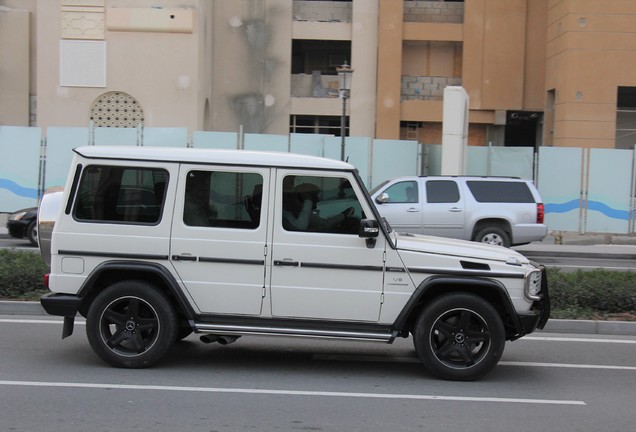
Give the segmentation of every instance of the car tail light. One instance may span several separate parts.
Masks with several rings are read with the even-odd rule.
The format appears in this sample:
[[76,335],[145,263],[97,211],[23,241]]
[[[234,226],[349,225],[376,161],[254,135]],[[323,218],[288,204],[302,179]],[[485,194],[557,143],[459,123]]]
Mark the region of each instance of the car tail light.
[[45,274],[44,277],[44,287],[48,289],[49,287],[49,278],[50,274]]
[[539,224],[543,224],[544,222],[544,218],[545,214],[544,205],[543,203],[538,203],[537,206],[537,223]]

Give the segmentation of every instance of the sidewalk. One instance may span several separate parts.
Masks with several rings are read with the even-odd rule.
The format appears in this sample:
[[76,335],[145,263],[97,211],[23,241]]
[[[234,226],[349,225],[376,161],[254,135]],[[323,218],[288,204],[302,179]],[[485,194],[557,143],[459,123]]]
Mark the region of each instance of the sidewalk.
[[617,259],[636,260],[636,236],[624,235],[594,234],[569,233],[550,233],[542,242],[535,242],[525,245],[512,247],[516,250],[528,257],[542,256],[563,257],[608,258]]

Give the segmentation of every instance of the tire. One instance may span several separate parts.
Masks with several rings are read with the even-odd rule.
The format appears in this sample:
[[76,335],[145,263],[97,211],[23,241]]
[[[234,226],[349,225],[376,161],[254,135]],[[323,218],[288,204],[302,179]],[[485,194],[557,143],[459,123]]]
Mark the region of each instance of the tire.
[[114,284],[102,291],[91,304],[87,315],[86,330],[89,343],[96,354],[103,360],[113,366],[125,368],[142,368],[151,366],[161,359],[169,350],[177,338],[178,323],[174,309],[166,296],[152,285],[141,281],[123,281]]
[[414,335],[414,342],[419,358],[428,370],[442,379],[461,381],[471,381],[482,377],[493,369],[501,358],[505,345],[505,333],[502,321],[496,310],[485,300],[475,295],[464,293],[452,293],[436,299],[423,310],[417,320]]
[[507,247],[511,247],[511,242],[510,237],[503,229],[496,227],[487,227],[480,230],[475,237],[475,241],[490,244]]
[[37,227],[37,220],[33,220],[28,226],[26,231],[26,235],[28,239],[32,246],[38,246]]

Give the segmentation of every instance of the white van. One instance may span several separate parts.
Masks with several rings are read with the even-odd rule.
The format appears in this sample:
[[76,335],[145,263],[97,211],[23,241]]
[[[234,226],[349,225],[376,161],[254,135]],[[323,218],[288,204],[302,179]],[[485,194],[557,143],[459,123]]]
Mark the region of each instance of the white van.
[[483,376],[499,362],[506,340],[514,340],[544,326],[549,317],[549,298],[544,270],[513,250],[461,241],[397,234],[382,220],[356,170],[348,163],[301,155],[247,151],[128,147],[84,147],[76,149],[65,191],[44,195],[39,213],[42,253],[51,265],[48,286],[52,292],[40,300],[47,313],[66,317],[62,337],[72,334],[75,314],[85,315],[88,340],[97,355],[112,366],[136,368],[149,366],[160,360],[177,340],[198,332],[204,342],[229,343],[244,335],[269,335],[392,342],[395,338],[412,336],[421,361],[432,372],[445,379],[470,380]]
[[534,184],[529,180],[512,177],[442,176],[422,176],[418,177],[401,177],[388,180],[379,185],[370,192],[381,215],[387,218],[395,230],[405,232],[469,240],[508,247],[542,240],[546,236],[548,228],[544,221],[544,204]]

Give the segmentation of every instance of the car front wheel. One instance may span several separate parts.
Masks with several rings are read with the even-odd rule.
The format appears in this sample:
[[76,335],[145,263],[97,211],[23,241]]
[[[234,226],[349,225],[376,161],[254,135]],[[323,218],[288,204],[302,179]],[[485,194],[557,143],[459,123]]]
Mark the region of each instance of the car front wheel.
[[166,296],[152,285],[141,281],[122,281],[114,284],[102,291],[91,304],[87,317],[86,331],[89,342],[94,351],[101,359],[114,366],[128,368],[141,368],[151,366],[164,356],[177,338],[177,319],[173,308]]
[[414,340],[417,353],[425,367],[440,378],[449,380],[466,381],[478,379],[493,369],[501,358],[505,344],[505,333],[501,318],[495,309],[486,301],[480,297],[466,293],[453,293],[436,299],[423,310],[417,320],[414,335]]
[[28,226],[26,231],[27,237],[32,246],[38,246],[37,229],[37,221],[33,220]]

